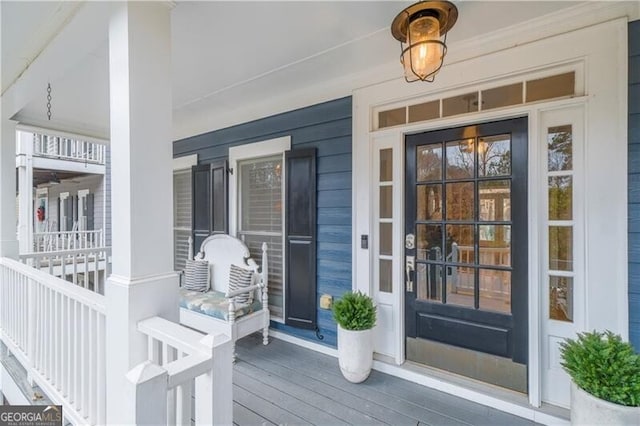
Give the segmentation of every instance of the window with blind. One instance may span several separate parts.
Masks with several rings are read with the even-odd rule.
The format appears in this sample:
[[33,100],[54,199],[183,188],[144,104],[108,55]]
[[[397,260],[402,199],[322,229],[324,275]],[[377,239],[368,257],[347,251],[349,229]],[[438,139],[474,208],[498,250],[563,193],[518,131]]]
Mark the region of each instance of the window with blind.
[[187,169],[174,171],[173,177],[174,217],[174,270],[179,271],[184,269],[188,253],[188,239],[191,234],[192,210],[192,191],[191,168]]
[[282,176],[283,162],[282,155],[251,159],[238,162],[239,175],[238,180],[238,236],[248,245],[252,258],[257,260],[261,258],[261,246],[264,241],[268,244],[269,280],[269,307],[272,317],[283,319],[283,181]]

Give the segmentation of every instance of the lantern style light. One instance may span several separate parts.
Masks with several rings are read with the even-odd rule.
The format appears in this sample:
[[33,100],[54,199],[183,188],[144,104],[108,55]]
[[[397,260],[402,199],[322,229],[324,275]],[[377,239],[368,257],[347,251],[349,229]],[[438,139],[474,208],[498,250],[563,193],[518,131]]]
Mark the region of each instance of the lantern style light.
[[449,1],[421,1],[408,7],[398,14],[393,21],[391,27],[392,35],[401,43],[401,55],[400,60],[404,68],[405,79],[407,82],[422,81],[433,82],[435,75],[441,68],[447,51],[446,42],[446,35],[456,22],[458,15],[457,7]]

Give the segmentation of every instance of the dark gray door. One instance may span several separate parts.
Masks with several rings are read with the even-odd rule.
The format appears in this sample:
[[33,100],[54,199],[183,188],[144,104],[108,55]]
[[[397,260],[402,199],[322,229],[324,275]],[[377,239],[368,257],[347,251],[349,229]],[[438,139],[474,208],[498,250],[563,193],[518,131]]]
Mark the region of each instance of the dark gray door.
[[405,289],[406,337],[422,338],[509,358],[520,364],[527,363],[527,120],[520,118],[406,136],[406,245],[405,256],[408,278]]

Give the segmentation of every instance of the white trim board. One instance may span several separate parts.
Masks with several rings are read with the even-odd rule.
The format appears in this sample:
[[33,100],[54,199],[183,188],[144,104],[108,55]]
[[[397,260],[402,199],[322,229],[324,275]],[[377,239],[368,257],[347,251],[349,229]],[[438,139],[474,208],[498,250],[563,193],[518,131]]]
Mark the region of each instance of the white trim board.
[[17,384],[11,375],[6,369],[0,362],[0,390],[4,395],[6,399],[10,405],[31,405],[31,402],[27,398],[22,392]]
[[198,154],[194,154],[190,155],[180,157],[173,158],[173,171],[183,170],[185,169],[189,169],[193,166],[197,165],[198,161]]

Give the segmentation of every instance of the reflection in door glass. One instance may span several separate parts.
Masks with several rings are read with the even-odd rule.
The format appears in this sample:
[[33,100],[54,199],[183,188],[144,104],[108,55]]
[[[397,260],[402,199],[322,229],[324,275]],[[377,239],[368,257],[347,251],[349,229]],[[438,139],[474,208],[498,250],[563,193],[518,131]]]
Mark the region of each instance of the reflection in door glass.
[[443,256],[442,243],[442,225],[426,225],[420,224],[416,226],[417,233],[416,238],[417,241],[416,248],[418,260],[442,261]]
[[379,259],[379,291],[383,292],[392,293],[392,261],[388,259]]
[[471,308],[475,306],[474,288],[475,274],[475,269],[470,267],[452,266],[446,266],[447,292],[446,303],[455,305],[464,306]]
[[570,226],[549,226],[549,269],[559,271],[573,271],[573,228]]
[[416,216],[417,220],[442,220],[442,184],[430,184],[428,185],[416,185],[417,195],[417,207]]
[[549,220],[572,220],[572,197],[573,191],[572,176],[553,176],[548,178],[549,214]]
[[507,313],[511,313],[511,272],[502,270],[479,269],[480,309]]
[[511,195],[510,184],[510,180],[489,180],[487,181],[482,181],[478,183],[479,208],[479,220],[484,221],[509,221],[511,218],[510,213],[510,199]]
[[479,264],[485,265],[506,266],[511,266],[511,225],[479,225]]
[[433,145],[425,145],[417,147],[416,157],[417,165],[417,181],[429,181],[442,179],[442,147],[438,143]]
[[474,214],[474,182],[463,182],[461,183],[446,183],[446,216],[447,220],[473,220]]
[[457,179],[474,178],[474,138],[457,141],[447,142],[446,147],[446,179]]
[[417,298],[422,300],[441,301],[442,297],[442,266],[440,265],[418,263],[416,266],[416,272]]
[[509,134],[479,138],[477,150],[478,152],[478,176],[507,176],[511,174],[511,139]]
[[547,139],[548,161],[548,171],[555,171],[572,170],[572,125],[564,125],[562,126],[552,127],[548,129]]
[[447,232],[446,243],[447,252],[446,261],[453,263],[461,263],[474,264],[475,262],[474,247],[474,225],[446,225]]
[[573,322],[573,277],[553,276],[549,276],[549,318],[560,321]]

